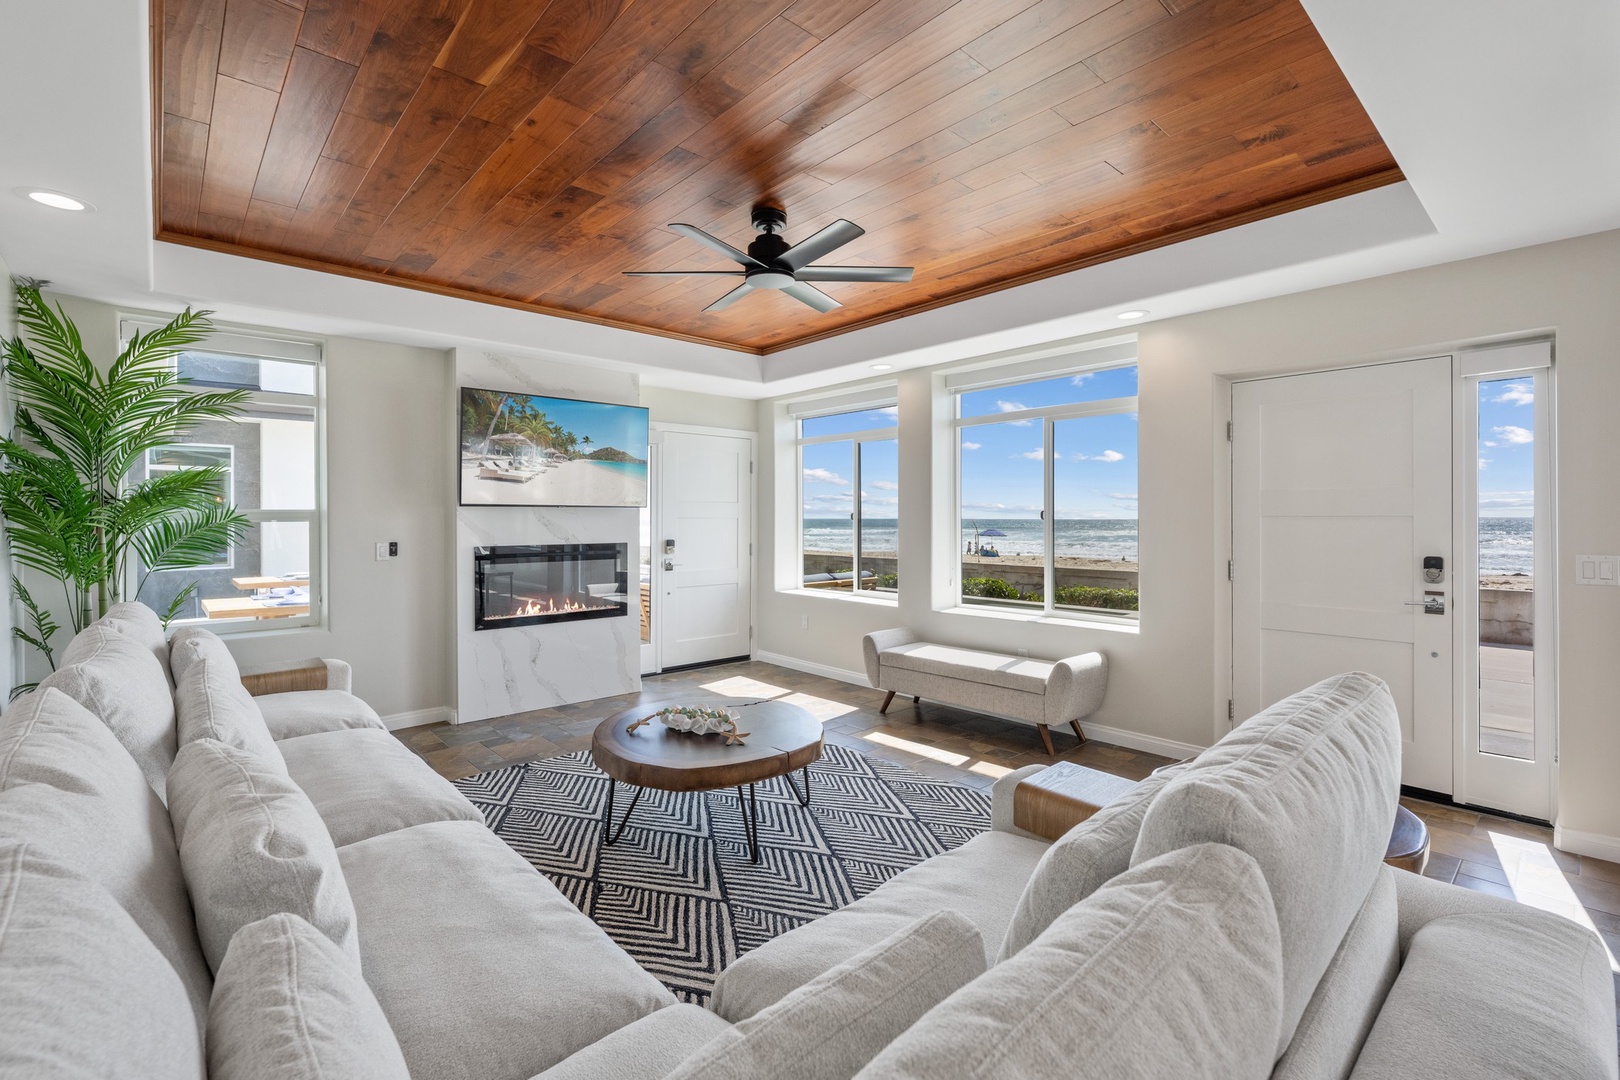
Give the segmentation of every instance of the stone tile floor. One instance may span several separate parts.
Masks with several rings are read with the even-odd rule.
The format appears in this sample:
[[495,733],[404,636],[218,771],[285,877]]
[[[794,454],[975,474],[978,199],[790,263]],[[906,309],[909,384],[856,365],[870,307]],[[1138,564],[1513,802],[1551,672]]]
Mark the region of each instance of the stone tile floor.
[[[826,723],[826,739],[946,779],[986,790],[1003,773],[1027,764],[1067,760],[1137,780],[1172,760],[1094,741],[1079,745],[1066,729],[1053,728],[1057,759],[1047,757],[1033,728],[927,702],[917,706],[898,696],[887,715],[879,714],[883,693],[759,662],[742,662],[645,678],[641,694],[604,699],[462,725],[439,724],[401,730],[394,733],[445,777],[454,779],[520,762],[588,748],[592,731],[601,718],[634,706],[721,699],[781,699],[804,707]],[[1401,800],[1429,825],[1432,855],[1425,875],[1558,913],[1597,931],[1609,948],[1620,1003],[1620,915],[1620,865],[1555,850],[1551,830],[1491,815],[1412,799]]]

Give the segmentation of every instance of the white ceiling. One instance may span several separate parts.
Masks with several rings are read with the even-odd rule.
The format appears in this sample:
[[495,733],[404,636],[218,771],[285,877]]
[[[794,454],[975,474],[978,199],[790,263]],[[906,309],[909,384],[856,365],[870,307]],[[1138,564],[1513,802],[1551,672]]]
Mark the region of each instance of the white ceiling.
[[[736,352],[155,242],[152,236],[147,5],[126,0],[55,0],[51,3],[7,4],[0,59],[0,254],[14,273],[50,279],[58,290],[128,306],[176,310],[186,304],[214,308],[227,320],[437,347],[472,346],[635,368],[651,384],[759,398],[868,376],[875,361],[904,368],[1122,327],[1114,313],[1141,306],[1161,318],[1620,227],[1620,68],[1611,53],[1620,36],[1620,6],[1609,0],[1564,0],[1548,5],[1506,0],[1302,0],[1408,178],[1408,182],[758,358]],[[23,186],[63,190],[95,204],[95,214],[48,210],[12,193]]]

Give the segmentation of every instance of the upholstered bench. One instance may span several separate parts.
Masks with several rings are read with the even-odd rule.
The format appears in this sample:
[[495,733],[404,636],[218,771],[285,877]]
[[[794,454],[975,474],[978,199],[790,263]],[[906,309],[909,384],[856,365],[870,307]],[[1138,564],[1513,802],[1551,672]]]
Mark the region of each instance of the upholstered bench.
[[874,632],[864,637],[865,666],[872,687],[888,691],[881,710],[886,712],[896,693],[910,694],[915,702],[923,698],[1035,725],[1048,754],[1055,754],[1049,725],[1069,723],[1080,742],[1085,739],[1079,722],[1096,711],[1102,703],[1107,683],[1107,658],[1095,652],[1049,661],[921,642],[909,629],[899,628]]

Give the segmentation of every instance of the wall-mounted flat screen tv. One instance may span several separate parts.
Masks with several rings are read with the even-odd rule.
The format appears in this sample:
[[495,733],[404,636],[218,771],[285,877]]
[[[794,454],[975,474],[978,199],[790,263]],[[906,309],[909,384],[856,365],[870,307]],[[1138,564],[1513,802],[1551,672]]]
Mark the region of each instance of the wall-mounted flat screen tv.
[[464,387],[460,395],[459,474],[460,504],[466,506],[554,506],[637,507],[647,506],[649,425],[647,408]]

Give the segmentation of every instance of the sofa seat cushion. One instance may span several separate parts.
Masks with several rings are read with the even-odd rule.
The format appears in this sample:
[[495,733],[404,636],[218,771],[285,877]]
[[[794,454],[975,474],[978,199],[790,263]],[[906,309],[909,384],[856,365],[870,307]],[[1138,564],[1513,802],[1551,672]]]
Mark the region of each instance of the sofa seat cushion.
[[885,666],[914,671],[929,675],[969,680],[1033,694],[1045,694],[1053,663],[1039,660],[921,642],[915,642],[887,649],[880,653],[880,662]]
[[209,1013],[206,1044],[210,1080],[338,1080],[410,1080],[398,1043],[373,995],[351,963],[331,941],[297,916],[278,913],[243,927],[232,939],[219,972]]
[[204,954],[217,974],[231,939],[240,928],[275,913],[295,913],[329,937],[358,969],[360,954],[355,931],[355,913],[331,837],[306,795],[284,774],[250,753],[206,738],[182,746],[171,775],[171,813]]
[[957,1078],[1058,1077],[1073,1080],[1260,1080],[1270,1072],[1282,996],[1277,922],[1264,879],[1252,857],[1223,845],[1205,844],[1182,849],[1130,869],[1060,917],[1030,945],[951,996],[920,1019],[857,1075],[863,1080],[953,1080]]
[[213,981],[199,942],[169,814],[133,760],[102,722],[60,691],[49,689],[25,695],[13,703],[0,724],[0,836],[38,841],[58,862],[98,883],[126,911],[178,973],[193,1005],[198,1032],[202,1030]]
[[1563,918],[1525,908],[1521,912],[1454,915],[1433,920],[1414,935],[1403,964],[1351,1073],[1352,1080],[1438,1080],[1445,1077],[1468,1077],[1472,1080],[1615,1078],[1618,1068],[1613,985],[1607,953],[1596,934]]
[[1160,792],[1148,809],[1133,855],[1133,865],[1195,843],[1218,842],[1249,852],[1264,872],[1280,924],[1285,982],[1284,1015],[1276,1048],[1278,1058],[1286,1049],[1311,998],[1380,873],[1399,795],[1401,734],[1394,702],[1382,680],[1362,672],[1331,677],[1278,703],[1235,728]]
[[182,665],[175,692],[175,703],[178,741],[181,746],[200,739],[211,739],[253,754],[266,764],[285,772],[285,764],[256,704],[241,683],[234,661],[205,653]]
[[1111,879],[1127,870],[1147,810],[1161,789],[1190,766],[1190,762],[1164,768],[1140,782],[1130,792],[1070,829],[1045,851],[1020,896],[998,956],[1005,960],[1039,936],[1058,917]]
[[0,1076],[41,1080],[82,1080],[93,1077],[125,1077],[158,1080],[203,1080],[203,1035],[179,976],[130,917],[101,887],[51,858],[40,845],[0,839]]
[[254,699],[273,738],[281,740],[333,730],[365,728],[386,731],[384,724],[371,706],[355,695],[339,690],[311,690],[268,694]]
[[755,1080],[762,1077],[792,1076],[802,1080],[849,1080],[868,1062],[933,1007],[985,971],[985,948],[974,924],[952,910],[929,913],[718,1036],[670,1074],[669,1080]]
[[462,820],[483,823],[483,816],[464,795],[385,730],[347,729],[300,736],[277,743],[291,779],[306,793],[329,830],[335,845],[342,846],[387,832],[436,821]]
[[480,823],[454,821],[420,825],[351,844],[338,851],[357,913],[363,972],[396,1033],[413,1077],[443,1080],[526,1080],[606,1035],[676,1001],[671,993],[640,967],[527,862]]
[[850,905],[769,940],[733,962],[718,978],[710,1008],[735,1023],[753,1015],[824,973],[907,926],[922,913],[950,907],[963,915],[979,930],[989,963],[996,957],[1023,888],[1049,845],[1044,841],[990,831],[904,871]]
[[40,688],[58,688],[98,717],[132,756],[159,797],[164,799],[166,776],[176,754],[175,710],[171,686],[155,656],[143,645],[108,626],[91,626],[74,638],[62,655],[62,666],[40,683]]
[[577,1051],[533,1080],[662,1080],[682,1061],[732,1026],[700,1005],[678,1004],[654,1012]]

